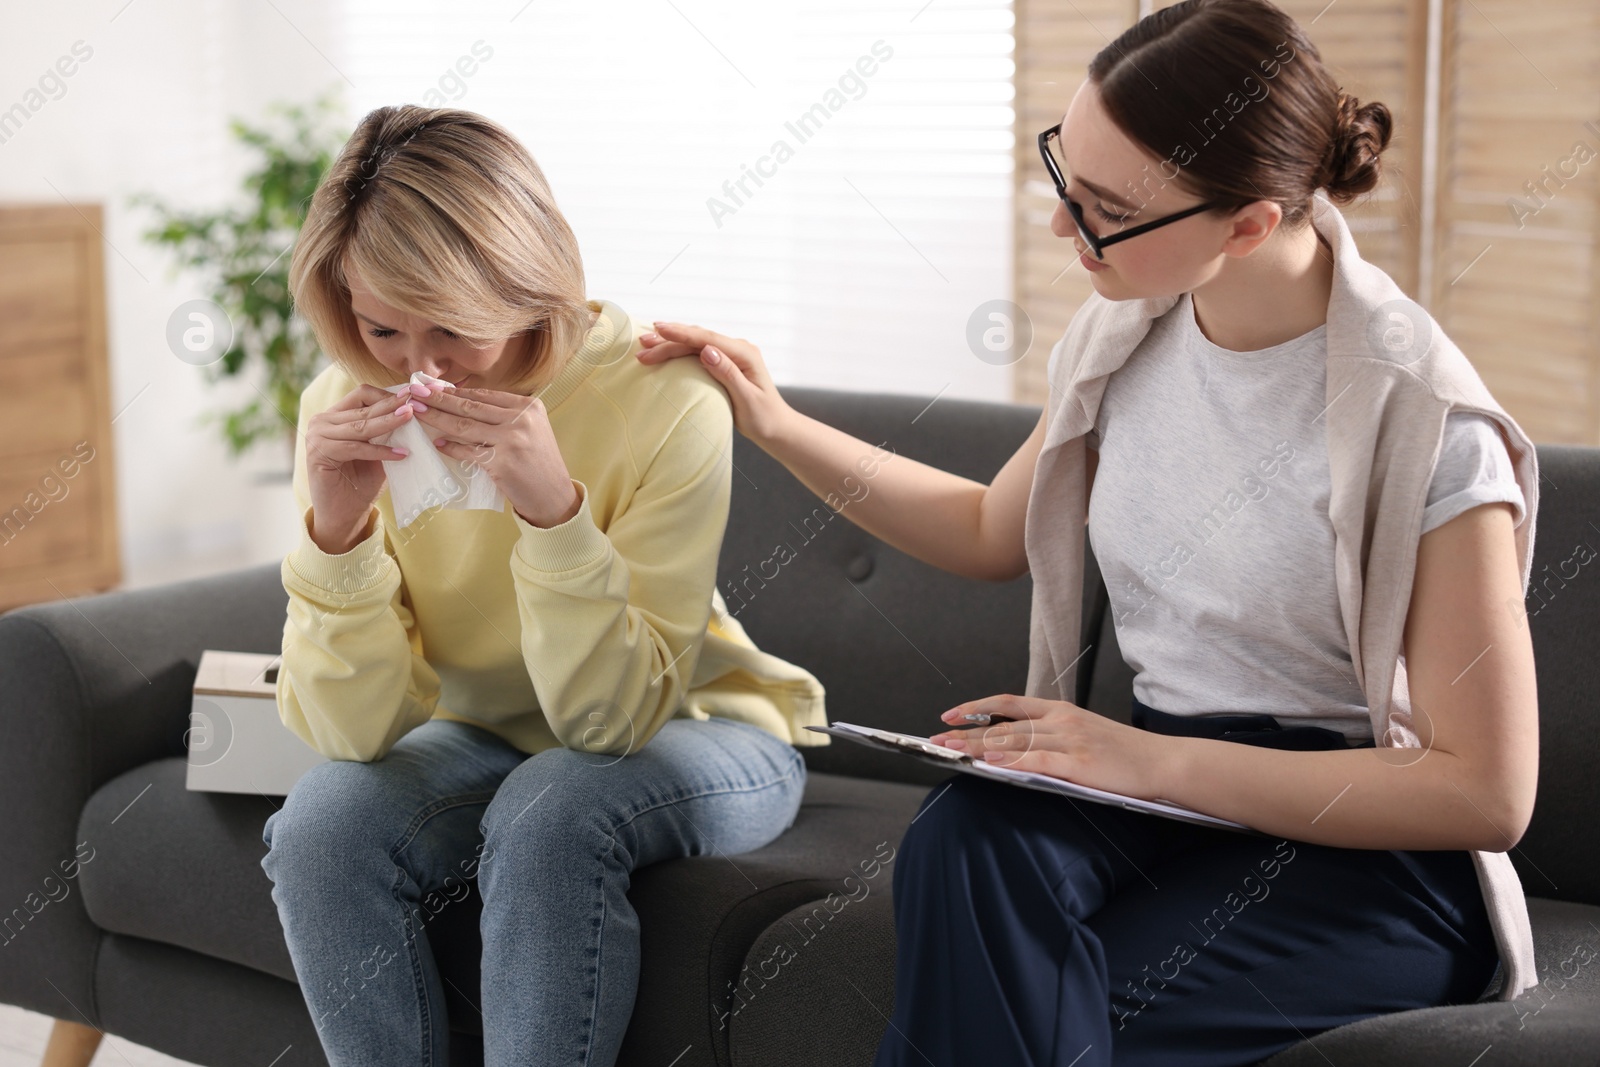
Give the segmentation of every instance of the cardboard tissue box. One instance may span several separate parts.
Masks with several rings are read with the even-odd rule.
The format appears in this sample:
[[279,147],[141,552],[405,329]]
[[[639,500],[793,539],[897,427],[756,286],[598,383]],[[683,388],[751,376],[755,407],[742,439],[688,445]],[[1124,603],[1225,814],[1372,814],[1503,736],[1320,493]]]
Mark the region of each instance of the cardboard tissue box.
[[210,650],[203,651],[194,685],[189,730],[185,732],[188,755],[186,783],[188,790],[285,796],[297,780],[309,769],[328,760],[284,726],[277,710],[276,681],[281,655]]

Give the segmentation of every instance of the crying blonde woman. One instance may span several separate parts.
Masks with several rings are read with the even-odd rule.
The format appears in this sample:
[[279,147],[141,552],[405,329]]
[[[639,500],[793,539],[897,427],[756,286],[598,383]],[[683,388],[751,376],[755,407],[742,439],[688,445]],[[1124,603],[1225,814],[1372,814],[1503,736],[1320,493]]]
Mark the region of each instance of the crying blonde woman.
[[[678,856],[751,851],[792,826],[806,779],[798,745],[824,743],[823,688],[810,673],[756,648],[715,592],[717,559],[729,508],[732,415],[724,389],[690,360],[650,367],[636,359],[641,328],[614,302],[587,298],[579,247],[533,157],[509,132],[482,116],[459,110],[385,106],[363,118],[314,195],[289,271],[295,303],[332,360],[302,394],[293,484],[305,531],[280,568],[289,597],[276,699],[284,724],[328,759],[303,776],[264,827],[265,868],[299,983],[330,1065],[448,1063],[450,1035],[442,981],[425,925],[471,879],[482,897],[480,990],[485,1064],[611,1065],[632,1013],[639,972],[639,922],[625,894],[633,869]],[[436,506],[397,522],[384,464],[415,461],[385,441],[413,421],[437,452],[488,476],[504,501],[501,509]]]

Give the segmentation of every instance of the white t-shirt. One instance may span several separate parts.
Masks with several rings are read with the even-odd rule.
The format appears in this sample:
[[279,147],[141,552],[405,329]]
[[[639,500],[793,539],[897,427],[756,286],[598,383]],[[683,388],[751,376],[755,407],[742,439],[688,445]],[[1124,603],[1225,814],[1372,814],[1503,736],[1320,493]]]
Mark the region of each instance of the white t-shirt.
[[[1107,586],[1120,652],[1135,674],[1133,692],[1142,703],[1171,714],[1265,713],[1287,722],[1336,729],[1354,742],[1372,739],[1366,698],[1357,684],[1337,600],[1325,425],[1326,325],[1270,348],[1240,353],[1216,346],[1198,329],[1189,293],[1157,320],[1123,365],[1110,375],[1087,445],[1100,451],[1089,507],[1089,538]],[[1522,523],[1526,508],[1507,450],[1492,420],[1473,412],[1449,414],[1422,521],[1423,534],[1481,502],[1508,501]]]

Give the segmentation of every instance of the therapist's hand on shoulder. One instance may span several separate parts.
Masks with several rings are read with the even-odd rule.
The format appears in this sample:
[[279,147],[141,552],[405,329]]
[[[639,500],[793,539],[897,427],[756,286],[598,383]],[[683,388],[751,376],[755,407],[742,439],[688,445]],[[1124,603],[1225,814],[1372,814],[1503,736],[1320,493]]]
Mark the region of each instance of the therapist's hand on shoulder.
[[982,714],[1014,720],[938,733],[928,738],[935,743],[964,750],[975,758],[1000,767],[1049,775],[1082,785],[1143,799],[1160,799],[1174,740],[1180,740],[1124,724],[1068,702],[1003,693],[959,705],[941,714],[943,721],[953,726],[967,725],[967,714]]
[[561,454],[543,402],[539,398],[506,391],[478,388],[438,388],[428,396],[426,409],[415,416],[426,427],[437,450],[446,456],[482,467],[518,514],[531,525],[546,528],[561,524],[577,514],[581,500]]
[[656,321],[655,332],[644,333],[640,339],[642,347],[635,357],[642,363],[653,365],[678,356],[697,356],[701,364],[726,390],[730,398],[736,428],[753,441],[771,440],[781,429],[785,420],[793,411],[778,393],[758,348],[743,338],[731,338],[699,326]]

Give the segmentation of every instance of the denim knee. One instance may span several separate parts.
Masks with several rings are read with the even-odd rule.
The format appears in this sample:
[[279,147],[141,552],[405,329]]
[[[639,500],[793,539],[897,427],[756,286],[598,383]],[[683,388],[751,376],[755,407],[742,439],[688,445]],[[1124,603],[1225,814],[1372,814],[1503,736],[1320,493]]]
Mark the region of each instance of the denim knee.
[[282,807],[266,819],[261,840],[269,847],[260,864],[276,882],[286,865],[324,866],[372,848],[387,848],[404,827],[392,826],[396,812],[386,804],[372,763],[335,760],[313,766],[293,785]]
[[604,802],[603,775],[614,758],[558,746],[541,751],[527,758],[517,770],[507,777],[488,804],[479,823],[480,834],[489,842],[497,831],[509,832],[514,823],[517,834],[542,842],[574,838],[585,825],[604,835],[609,829]]

